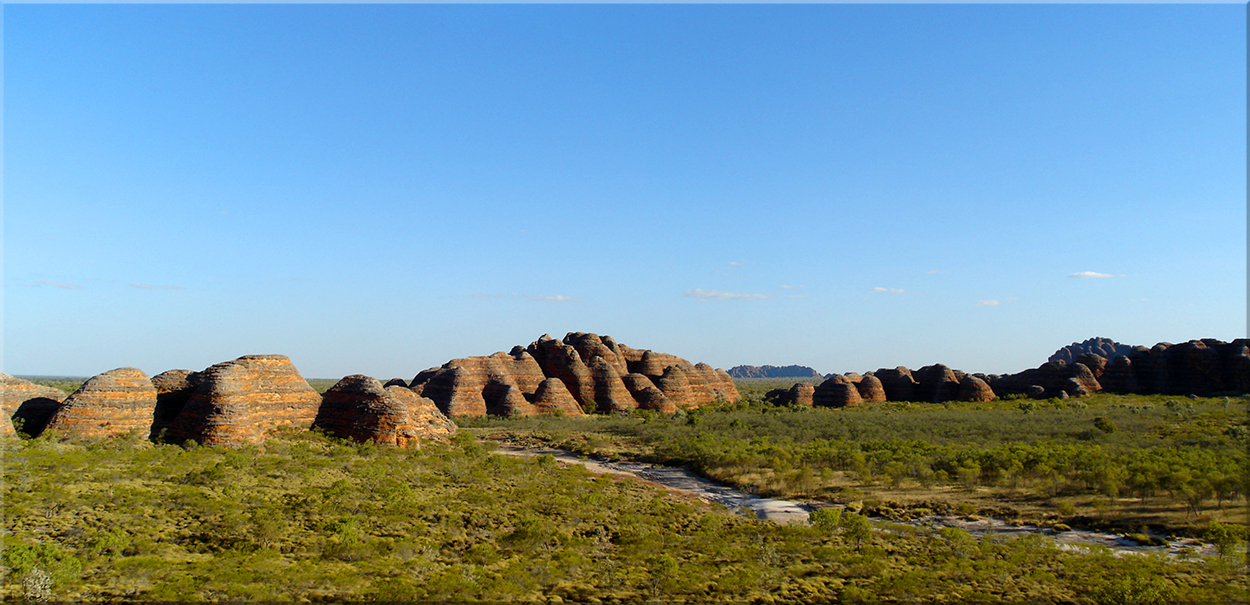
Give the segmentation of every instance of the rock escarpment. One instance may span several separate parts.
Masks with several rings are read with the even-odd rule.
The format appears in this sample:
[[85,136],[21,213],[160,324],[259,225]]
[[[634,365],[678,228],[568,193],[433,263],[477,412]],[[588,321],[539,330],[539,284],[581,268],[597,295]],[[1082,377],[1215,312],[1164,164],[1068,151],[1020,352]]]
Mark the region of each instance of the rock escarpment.
[[45,431],[54,430],[67,437],[82,438],[105,438],[139,431],[145,439],[149,434],[157,401],[157,389],[145,373],[133,367],[123,367],[100,374],[89,379],[63,402],[48,422]]
[[761,366],[739,365],[727,370],[728,375],[733,378],[822,378],[821,374],[810,367],[795,365],[789,365],[780,367],[768,365]]
[[418,447],[421,440],[444,440],[457,431],[455,425],[440,412],[432,400],[418,395],[408,388],[396,385],[386,386],[376,379],[361,375],[351,375],[341,380],[323,394],[321,406],[312,425],[338,437],[363,442],[368,441],[383,445],[402,447]]
[[[842,407],[868,401],[990,401],[1000,396],[1021,395],[1038,399],[1088,396],[1103,390],[1115,393],[1203,395],[1250,392],[1250,339],[1238,339],[1228,343],[1214,339],[1192,340],[1181,344],[1160,343],[1149,348],[1142,346],[1129,347],[1103,339],[1091,339],[1061,350],[1071,361],[1054,358],[1038,367],[1007,375],[970,374],[939,364],[924,367],[913,372],[907,368],[879,369],[861,376],[853,373],[832,376],[814,390],[814,403],[818,406]],[[796,396],[778,388],[765,396],[779,404],[795,401]],[[1110,360],[1093,351],[1122,351]],[[846,385],[854,385],[859,392],[858,401]]]
[[7,423],[7,430],[0,426],[0,431],[6,434],[19,425],[21,432],[31,436],[38,436],[66,397],[65,393],[56,388],[40,385],[5,374],[0,372],[0,408],[4,413],[4,418],[0,425]]
[[[524,348],[517,346],[507,353],[496,353],[490,356],[455,359],[439,367],[422,371],[411,381],[410,388],[434,401],[447,416],[520,415],[556,413],[575,414],[585,411],[623,412],[639,408],[666,411],[702,405],[718,400],[734,403],[741,398],[729,375],[706,364],[694,364],[673,355],[632,348],[615,342],[611,337],[574,331],[558,341],[546,334]],[[551,382],[552,378],[562,384],[563,391]]]
[[285,355],[251,355],[214,365],[200,373],[198,385],[166,433],[173,440],[192,439],[204,445],[224,445],[261,444],[268,433],[280,427],[288,426],[299,429],[309,429],[316,417],[322,397],[308,385]]

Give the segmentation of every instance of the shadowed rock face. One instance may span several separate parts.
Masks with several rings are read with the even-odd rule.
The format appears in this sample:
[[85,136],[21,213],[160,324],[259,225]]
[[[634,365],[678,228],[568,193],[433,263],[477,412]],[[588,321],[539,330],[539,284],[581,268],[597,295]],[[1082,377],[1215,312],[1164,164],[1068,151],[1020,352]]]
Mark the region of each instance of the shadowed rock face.
[[200,375],[183,369],[176,369],[167,371],[152,377],[151,381],[157,391],[157,400],[150,432],[149,438],[155,439],[161,437],[163,432],[167,432],[193,393],[199,382]]
[[640,409],[645,409],[667,414],[676,413],[678,409],[652,381],[649,377],[639,373],[631,373],[622,377],[622,381],[633,397]]
[[193,439],[204,445],[224,445],[261,444],[268,433],[280,427],[287,426],[299,429],[309,429],[316,417],[322,397],[308,385],[285,355],[255,355],[217,364],[200,373],[200,382],[167,433],[174,440]]
[[360,442],[370,441],[382,445],[401,447],[418,447],[421,440],[444,440],[457,431],[455,425],[442,414],[431,400],[417,395],[407,387],[385,386],[376,379],[361,375],[353,375],[344,378],[326,391],[313,426],[322,428],[332,435]]
[[[517,346],[507,353],[453,360],[438,368],[423,371],[412,380],[411,389],[431,399],[449,416],[518,415],[554,413],[558,410],[566,414],[579,413],[592,405],[601,412],[625,412],[637,408],[665,410],[702,405],[721,399],[734,403],[741,398],[728,374],[704,364],[694,364],[672,355],[631,348],[616,342],[611,337],[574,331],[561,340],[544,335],[524,348]],[[550,378],[562,383],[564,394],[549,383]],[[563,399],[565,393],[573,399],[573,406]]]
[[916,382],[908,368],[900,366],[892,369],[878,369],[873,375],[881,382],[888,401],[916,401]]
[[87,381],[64,401],[49,421],[45,430],[55,430],[64,435],[77,438],[102,438],[122,435],[132,431],[140,431],[145,438],[149,435],[157,402],[157,390],[146,374],[136,368],[125,367],[112,370],[93,377]]
[[5,434],[14,428],[13,420],[22,424],[22,432],[30,436],[38,436],[66,397],[61,390],[16,378],[4,373],[0,373],[0,408],[4,413],[4,419],[0,424],[8,423],[8,430],[0,428]]
[[917,401],[938,402],[957,399],[960,387],[959,379],[952,369],[942,364],[937,364],[923,367],[915,372],[915,378],[918,384],[916,388],[915,394]]

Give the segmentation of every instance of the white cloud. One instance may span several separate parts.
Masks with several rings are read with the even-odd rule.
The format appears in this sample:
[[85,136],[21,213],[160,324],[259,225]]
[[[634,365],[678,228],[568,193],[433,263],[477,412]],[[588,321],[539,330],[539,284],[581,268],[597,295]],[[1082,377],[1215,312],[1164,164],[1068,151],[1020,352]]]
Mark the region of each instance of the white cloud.
[[1113,277],[1112,275],[1090,271],[1084,271],[1082,272],[1070,274],[1068,277],[1085,279],[1096,278],[1109,278]]
[[974,306],[999,306],[1001,303],[997,300],[984,300],[979,302]]
[[78,290],[84,289],[83,287],[77,284],[54,281],[46,280],[36,280],[38,284],[40,284],[61,289]]
[[765,294],[753,293],[729,292],[714,290],[693,289],[693,290],[684,291],[683,295],[701,300],[748,300],[765,299],[769,297]]
[[901,289],[892,288],[875,287],[870,291],[879,293],[883,293],[900,294],[905,292]]
[[734,261],[729,263],[730,266],[743,266],[749,264],[749,261]]
[[560,302],[567,301],[571,301],[573,298],[561,295],[555,295],[553,296],[549,295],[547,296],[540,296],[534,297],[534,300],[545,301],[556,301]]

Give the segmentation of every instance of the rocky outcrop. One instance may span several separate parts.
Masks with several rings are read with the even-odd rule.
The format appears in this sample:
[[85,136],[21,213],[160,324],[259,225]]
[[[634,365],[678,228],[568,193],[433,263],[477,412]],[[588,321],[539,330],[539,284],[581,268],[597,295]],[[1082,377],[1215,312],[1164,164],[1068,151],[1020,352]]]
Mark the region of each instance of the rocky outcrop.
[[882,402],[887,401],[886,393],[882,382],[873,373],[869,372],[863,376],[856,385],[863,402]]
[[888,401],[916,401],[916,382],[908,368],[900,366],[892,369],[878,369],[873,374],[880,381]]
[[780,367],[768,365],[761,366],[739,365],[728,370],[727,374],[732,378],[819,378],[823,376],[810,367],[795,365],[782,366]]
[[123,367],[100,374],[89,379],[63,402],[48,422],[45,431],[54,430],[67,437],[98,439],[138,432],[146,439],[149,435],[157,402],[157,390],[146,374],[134,367]]
[[308,429],[316,418],[322,397],[309,386],[285,355],[252,355],[214,365],[200,373],[198,385],[166,434],[175,441],[192,439],[201,444],[231,446],[263,443],[267,434],[280,427]]
[[361,375],[353,375],[344,378],[326,391],[313,425],[334,436],[360,442],[371,442],[399,447],[418,447],[421,440],[444,440],[456,432],[456,426],[442,414],[431,400],[420,396],[402,385],[385,386],[376,379]]
[[1084,354],[1092,354],[1110,360],[1121,355],[1129,355],[1134,347],[1122,344],[1106,338],[1096,337],[1079,343],[1074,343],[1058,350],[1049,357],[1047,361],[1061,361],[1067,364],[1083,361],[1079,358]]
[[651,410],[667,414],[676,413],[678,409],[651,380],[648,376],[638,373],[631,373],[622,377],[622,381],[633,397],[640,409]]
[[9,428],[19,427],[22,433],[32,437],[38,436],[66,397],[64,392],[56,388],[40,385],[5,374],[0,372],[0,408],[4,413],[4,419],[0,423],[9,422]]
[[560,414],[574,416],[583,414],[583,410],[567,389],[563,381],[557,378],[546,378],[536,389],[533,399],[533,404],[537,414]]
[[[736,402],[741,398],[729,375],[706,364],[694,364],[672,355],[628,347],[614,341],[611,337],[573,331],[560,340],[544,335],[524,348],[517,346],[507,353],[453,360],[442,366],[420,372],[409,385],[413,390],[432,399],[447,416],[507,415],[562,412],[568,414],[590,409],[602,412],[625,412],[638,408],[672,412],[681,407],[693,407],[717,401]],[[575,405],[568,405],[558,390],[549,385],[543,389],[541,401],[539,387],[551,379],[559,380]]]
[[856,384],[847,377],[840,375],[835,375],[814,388],[813,395],[813,405],[817,407],[832,407],[839,408],[859,405],[863,403]]
[[972,375],[965,375],[959,382],[958,398],[960,401],[973,402],[979,402],[990,401],[996,398],[995,394],[988,384],[982,378]]
[[942,364],[936,364],[923,367],[915,372],[914,376],[917,383],[915,390],[915,400],[927,402],[939,402],[958,399],[960,387],[959,378],[952,369]]

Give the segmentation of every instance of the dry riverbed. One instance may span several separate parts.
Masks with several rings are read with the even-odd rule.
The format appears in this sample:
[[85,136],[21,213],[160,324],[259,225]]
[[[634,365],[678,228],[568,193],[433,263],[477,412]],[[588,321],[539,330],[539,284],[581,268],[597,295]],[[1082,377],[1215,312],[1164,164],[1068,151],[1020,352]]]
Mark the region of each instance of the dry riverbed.
[[[701,477],[685,469],[637,462],[596,460],[562,449],[546,447],[524,447],[498,442],[497,454],[532,457],[548,455],[565,464],[581,464],[594,473],[633,477],[666,489],[724,506],[728,509],[753,514],[758,518],[781,523],[806,523],[810,511],[829,506],[842,506],[830,503],[805,503],[760,497]],[[1051,537],[1060,548],[1108,547],[1118,554],[1164,553],[1173,556],[1214,556],[1216,551],[1213,545],[1204,545],[1193,539],[1169,539],[1164,536],[1156,536],[1167,540],[1167,546],[1141,545],[1123,536],[1080,530],[1058,532],[1031,525],[1016,525],[997,519],[978,517],[931,516],[897,524],[937,530],[944,527],[958,528],[978,538],[987,535],[1019,536],[1032,533]]]

